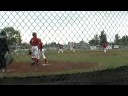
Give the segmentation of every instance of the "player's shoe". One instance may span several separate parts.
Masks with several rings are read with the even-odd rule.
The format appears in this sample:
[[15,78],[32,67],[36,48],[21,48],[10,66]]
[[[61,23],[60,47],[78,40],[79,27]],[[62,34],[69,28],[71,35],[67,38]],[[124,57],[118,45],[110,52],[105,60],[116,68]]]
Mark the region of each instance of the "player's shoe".
[[34,61],[33,63],[32,61],[31,65],[35,65]]
[[48,62],[45,62],[45,64],[48,64]]

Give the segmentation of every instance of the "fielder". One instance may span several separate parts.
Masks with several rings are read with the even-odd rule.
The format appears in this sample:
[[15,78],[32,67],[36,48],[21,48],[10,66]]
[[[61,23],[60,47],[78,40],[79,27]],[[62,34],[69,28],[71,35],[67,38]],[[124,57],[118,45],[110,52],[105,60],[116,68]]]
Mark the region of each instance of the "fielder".
[[38,45],[39,51],[39,58],[37,59],[40,59],[40,57],[43,57],[44,61],[44,64],[41,65],[49,64],[48,63],[47,59],[44,53],[43,44],[40,38],[39,40],[39,47]]
[[73,52],[76,52],[76,46],[74,44],[72,51],[73,49]]
[[109,43],[105,42],[103,44],[103,50],[105,54],[107,52],[106,47],[107,49],[108,44]]
[[34,61],[30,64],[34,65],[35,63],[37,65],[39,62],[39,51],[38,47],[39,43],[39,38],[37,38],[37,33],[35,32],[33,32],[32,35],[33,36],[30,41],[31,48],[32,56],[32,61]]
[[58,53],[61,53],[59,52],[63,53],[63,45],[61,44],[59,44],[59,49]]

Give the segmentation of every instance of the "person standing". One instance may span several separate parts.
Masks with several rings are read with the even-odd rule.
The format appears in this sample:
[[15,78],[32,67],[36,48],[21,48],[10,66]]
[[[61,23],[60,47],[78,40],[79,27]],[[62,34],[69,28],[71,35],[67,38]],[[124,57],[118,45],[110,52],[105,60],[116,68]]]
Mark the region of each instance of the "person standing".
[[5,72],[7,68],[6,63],[5,55],[9,53],[9,47],[8,46],[6,32],[5,31],[1,31],[0,34],[0,70],[1,72]]
[[73,52],[76,52],[76,45],[73,45]]
[[37,59],[40,59],[40,57],[43,57],[44,61],[44,64],[41,65],[49,64],[48,63],[48,62],[44,52],[43,44],[40,38],[39,41],[39,47],[38,45],[39,51],[39,58]]
[[59,49],[58,53],[61,53],[59,52],[63,53],[63,45],[61,44],[59,44]]
[[34,61],[30,64],[34,65],[38,65],[39,61],[38,59],[39,57],[39,51],[38,47],[39,43],[39,38],[37,38],[37,33],[35,32],[33,32],[32,35],[33,36],[30,41],[29,44],[30,42],[32,55],[32,61]]
[[109,43],[105,42],[103,44],[103,50],[105,54],[107,52],[106,47],[107,49],[108,44]]

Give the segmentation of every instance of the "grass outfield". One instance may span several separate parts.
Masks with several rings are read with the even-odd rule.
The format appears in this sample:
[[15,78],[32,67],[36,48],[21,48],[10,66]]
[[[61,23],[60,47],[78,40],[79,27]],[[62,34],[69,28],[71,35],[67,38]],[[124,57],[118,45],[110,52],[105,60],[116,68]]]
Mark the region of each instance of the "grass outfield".
[[[98,68],[103,69],[101,68],[105,69],[104,68],[106,69],[120,66],[127,65],[128,65],[128,51],[124,50],[126,51],[114,50],[110,50],[112,51],[108,51],[106,54],[101,51],[78,51],[75,53],[74,53],[71,51],[65,51],[62,55],[61,53],[59,54],[58,55],[57,51],[49,51],[46,53],[46,57],[48,57],[48,61],[49,59],[50,63],[54,63],[53,64],[58,62],[62,63],[60,62],[69,63],[83,63],[81,64],[88,63],[96,63],[100,65]],[[14,61],[19,62],[29,62],[31,61],[31,57],[29,55],[26,55],[22,56],[15,56],[16,58],[16,60]]]
[[83,64],[87,62],[88,64],[88,62],[91,63],[96,63],[100,65],[95,69],[100,70],[105,69],[118,67],[121,66],[128,65],[128,51],[124,50],[126,51],[114,50],[110,50],[112,51],[108,51],[106,54],[101,51],[77,51],[77,53],[74,53],[70,51],[68,52],[63,53],[65,54],[56,54],[56,52],[52,52],[48,54],[48,56],[49,60],[61,62],[71,62],[76,63],[78,62]]
[[[74,73],[89,72],[100,70],[115,68],[121,66],[128,65],[128,52],[127,50],[123,51],[117,50],[110,50],[112,51],[108,51],[105,55],[105,53],[102,52],[104,51],[78,51],[75,53],[71,51],[64,51],[64,53],[62,54],[58,54],[57,51],[50,51],[46,52],[46,56],[47,56],[50,63],[52,64],[59,63],[57,64],[66,63],[72,63],[77,64],[75,63],[85,64],[90,63],[88,64],[94,63],[98,64],[98,66],[88,69],[77,69],[67,70],[62,72],[50,73],[37,72],[21,73],[20,74],[18,73],[0,74],[0,77],[25,77],[38,76],[43,75],[60,74],[70,74]],[[31,56],[27,55],[13,55],[15,58],[15,62],[28,62],[28,65],[31,61]]]

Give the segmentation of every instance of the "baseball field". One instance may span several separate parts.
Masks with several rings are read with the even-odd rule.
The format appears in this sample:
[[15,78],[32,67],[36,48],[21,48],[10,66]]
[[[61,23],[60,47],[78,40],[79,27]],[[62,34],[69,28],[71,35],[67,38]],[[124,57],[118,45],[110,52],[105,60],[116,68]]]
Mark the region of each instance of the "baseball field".
[[49,64],[45,66],[42,65],[42,61],[44,60],[40,60],[40,61],[39,65],[36,65],[32,66],[31,63],[31,56],[26,54],[15,54],[13,55],[15,60],[14,61],[13,63],[7,66],[8,71],[5,73],[0,73],[0,76],[3,77],[19,77],[36,76],[44,75],[59,74],[68,74],[86,72],[91,72],[99,70],[109,69],[114,68],[121,66],[128,65],[128,50],[108,50],[107,53],[102,52],[104,51],[99,50],[95,51],[77,50],[75,53],[71,51],[64,51],[63,55],[62,53],[58,54],[57,51],[47,51],[46,54],[47,59],[48,57]]

